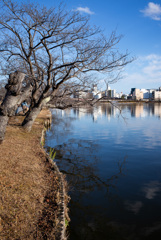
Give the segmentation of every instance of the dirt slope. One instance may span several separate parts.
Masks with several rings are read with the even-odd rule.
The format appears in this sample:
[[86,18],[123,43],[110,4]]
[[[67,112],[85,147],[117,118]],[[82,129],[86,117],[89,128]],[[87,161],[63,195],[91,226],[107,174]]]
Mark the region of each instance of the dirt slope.
[[32,133],[27,133],[22,130],[20,123],[22,122],[23,116],[13,117],[11,118],[8,126],[4,142],[0,146],[0,240],[21,239],[55,239],[55,235],[57,222],[57,209],[59,184],[56,173],[52,172],[50,164],[46,160],[45,154],[40,145],[40,139],[44,121],[50,113],[48,110],[43,110],[36,121],[31,132]]

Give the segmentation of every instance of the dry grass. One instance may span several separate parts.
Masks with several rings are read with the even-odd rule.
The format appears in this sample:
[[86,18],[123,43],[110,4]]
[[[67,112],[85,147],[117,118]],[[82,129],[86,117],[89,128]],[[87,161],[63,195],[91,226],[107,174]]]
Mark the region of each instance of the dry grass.
[[55,172],[51,171],[51,166],[47,161],[44,153],[40,146],[40,138],[43,127],[42,123],[49,113],[47,110],[43,110],[33,127],[32,133],[25,133],[20,126],[23,118],[22,116],[16,117],[12,117],[7,128],[6,134],[4,142],[0,146],[0,221],[0,240],[21,239],[55,239],[53,228],[56,231],[58,202],[57,195],[59,188],[59,184],[57,176]]

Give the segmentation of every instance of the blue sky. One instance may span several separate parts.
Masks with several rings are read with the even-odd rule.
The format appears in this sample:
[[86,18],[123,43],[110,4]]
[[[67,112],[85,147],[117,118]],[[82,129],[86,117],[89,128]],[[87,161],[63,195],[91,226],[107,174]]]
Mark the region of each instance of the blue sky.
[[[118,34],[122,34],[124,36],[119,45],[119,49],[123,52],[128,50],[131,55],[137,59],[125,68],[123,74],[123,78],[110,87],[118,92],[129,93],[132,87],[141,88],[158,88],[161,84],[161,1],[135,0],[64,0],[65,5],[68,10],[76,10],[84,14],[90,15],[91,19],[91,23],[101,27],[104,31],[105,35],[108,37],[111,32],[116,29]],[[38,2],[50,7],[58,4],[58,0],[39,0]]]

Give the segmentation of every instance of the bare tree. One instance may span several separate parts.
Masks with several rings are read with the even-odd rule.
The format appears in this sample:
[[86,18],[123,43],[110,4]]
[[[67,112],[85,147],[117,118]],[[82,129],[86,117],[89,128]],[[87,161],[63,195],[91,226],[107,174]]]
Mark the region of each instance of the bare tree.
[[21,71],[25,73],[32,86],[32,99],[30,108],[23,122],[23,126],[28,130],[31,130],[32,125],[37,115],[45,104],[52,98],[56,101],[58,96],[58,92],[67,92],[66,86],[70,85],[80,87],[89,84],[83,81],[85,75],[92,72],[94,76],[98,72],[113,71],[122,68],[133,60],[128,58],[128,52],[121,53],[116,49],[116,45],[120,42],[122,36],[117,36],[115,31],[111,33],[110,37],[106,38],[100,29],[95,27],[91,27],[89,23],[89,18],[74,11],[69,12],[65,11],[61,5],[57,8],[48,8],[33,4],[18,4],[12,0],[0,0],[0,11],[1,15],[0,24],[0,30],[1,34],[0,43],[0,49],[1,69],[5,75],[16,70]]

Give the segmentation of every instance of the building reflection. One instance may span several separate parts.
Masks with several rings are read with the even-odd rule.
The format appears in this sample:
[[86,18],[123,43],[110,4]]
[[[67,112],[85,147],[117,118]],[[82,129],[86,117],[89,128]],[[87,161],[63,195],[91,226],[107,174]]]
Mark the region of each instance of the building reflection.
[[145,117],[154,115],[155,116],[161,118],[161,105],[160,103],[157,103],[153,104],[143,104],[133,105],[131,108],[131,116],[136,117],[136,118],[139,117]]
[[[80,119],[87,115],[90,115],[93,119],[93,121],[97,121],[99,118],[106,117],[109,121],[111,118],[121,114],[123,117],[126,110],[130,110],[131,116],[137,118],[143,118],[145,117],[154,115],[155,116],[161,118],[161,103],[150,103],[124,104],[119,104],[103,103],[105,104],[100,104],[93,107],[91,107],[77,108],[73,110],[74,114]],[[66,110],[62,113],[68,115],[71,110],[68,109]]]
[[73,111],[76,116],[81,119],[83,117],[87,115],[88,115],[92,116],[93,120],[93,121],[97,121],[98,118],[103,118],[101,117],[106,116],[109,120],[111,117],[112,116],[116,116],[116,114],[118,114],[120,110],[116,107],[110,104],[100,104],[98,105],[97,105],[93,107],[90,107],[86,108],[88,107],[78,108],[74,109]]
[[144,108],[143,105],[133,105],[131,108],[131,116],[133,117],[137,117],[135,118],[141,117],[145,114],[146,115],[144,112]]

